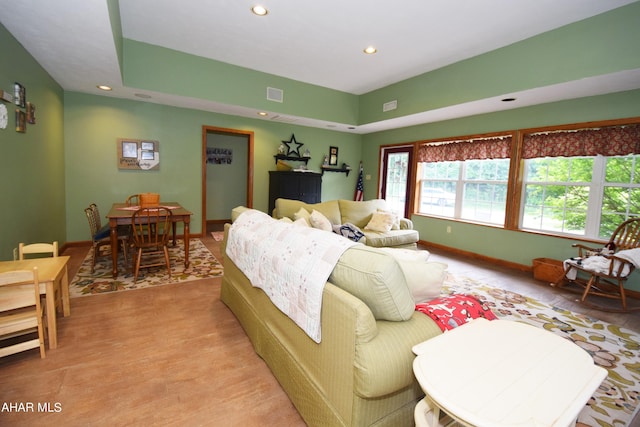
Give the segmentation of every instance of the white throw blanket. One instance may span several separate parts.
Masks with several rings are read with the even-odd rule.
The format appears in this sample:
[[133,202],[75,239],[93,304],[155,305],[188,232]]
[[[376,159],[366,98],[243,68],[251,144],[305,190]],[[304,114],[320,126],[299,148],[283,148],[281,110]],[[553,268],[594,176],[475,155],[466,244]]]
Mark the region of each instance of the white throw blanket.
[[320,321],[323,289],[326,282],[341,255],[356,242],[329,232],[307,227],[302,227],[276,220],[258,210],[247,210],[240,215],[230,227],[226,249],[226,254],[250,280],[253,286],[263,289],[274,304],[300,327],[316,342],[321,342]]
[[[575,265],[579,265],[585,269],[600,273],[608,273],[611,260],[603,256],[589,256],[591,257],[572,259],[568,259],[564,261],[565,272],[567,268]],[[623,259],[632,263],[636,268],[640,268],[640,248],[632,249],[623,250],[614,254],[615,257]],[[574,268],[571,268],[566,274],[567,279],[571,280],[575,280],[578,271]],[[626,277],[630,272],[630,268],[628,264],[625,264],[620,277]],[[614,272],[616,272],[619,268],[620,261],[616,260],[614,262]],[[579,260],[581,264],[577,264]]]

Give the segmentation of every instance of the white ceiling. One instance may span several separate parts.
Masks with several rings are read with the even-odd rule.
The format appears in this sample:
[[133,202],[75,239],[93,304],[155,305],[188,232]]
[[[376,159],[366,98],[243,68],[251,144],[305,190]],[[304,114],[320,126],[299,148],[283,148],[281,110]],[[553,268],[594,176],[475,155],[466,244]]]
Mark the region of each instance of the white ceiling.
[[[637,1],[631,0],[406,0],[393,3],[387,0],[327,0],[317,1],[265,0],[261,2],[271,11],[265,18],[250,13],[251,2],[235,0],[119,0],[123,37],[161,46],[304,82],[355,94],[361,94],[513,43],[552,29]],[[0,0],[0,21],[65,90],[98,94],[96,84],[107,84],[115,88],[109,96],[135,99],[139,89],[123,87],[106,0]],[[640,69],[513,94],[519,98],[517,105],[495,103],[495,99],[483,100],[357,127],[352,132],[362,133],[565,99],[640,88]],[[204,100],[145,91],[152,102],[257,118],[256,110]],[[324,127],[330,124],[309,118],[290,117],[297,124]],[[378,54],[366,55],[361,51],[370,44],[378,47]],[[332,124],[339,127],[352,124]]]

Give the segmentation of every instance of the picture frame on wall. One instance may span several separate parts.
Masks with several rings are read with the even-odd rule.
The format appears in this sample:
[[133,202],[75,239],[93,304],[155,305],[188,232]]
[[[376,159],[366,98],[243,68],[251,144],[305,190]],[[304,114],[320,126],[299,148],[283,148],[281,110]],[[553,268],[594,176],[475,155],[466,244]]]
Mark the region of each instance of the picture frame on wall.
[[15,82],[14,85],[14,104],[21,108],[25,108],[26,104],[26,90],[24,86],[17,82]]
[[118,168],[125,170],[150,171],[155,171],[159,170],[160,164],[159,141],[155,140],[145,140],[126,138],[117,138],[117,150]]
[[337,166],[338,162],[338,147],[332,146],[330,146],[329,157],[329,165],[332,166]]
[[138,156],[137,151],[137,144],[136,142],[128,141],[123,141],[122,144],[122,157],[125,158],[133,158],[137,159]]
[[36,124],[35,111],[36,107],[33,103],[27,102],[26,111],[27,118],[26,119],[28,124]]
[[26,113],[20,109],[16,109],[16,132],[18,132],[22,133],[26,132]]

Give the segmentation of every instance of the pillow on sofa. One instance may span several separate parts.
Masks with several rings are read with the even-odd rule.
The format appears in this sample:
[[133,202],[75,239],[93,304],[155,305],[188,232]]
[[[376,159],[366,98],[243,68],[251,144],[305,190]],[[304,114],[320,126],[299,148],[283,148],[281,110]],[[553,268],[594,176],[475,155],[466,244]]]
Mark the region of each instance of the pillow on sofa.
[[399,230],[400,228],[400,219],[401,219],[399,215],[390,211],[387,211],[382,209],[378,209],[378,212],[382,212],[390,214],[393,216],[393,224],[391,228],[391,230]]
[[365,230],[370,230],[380,232],[387,232],[391,230],[394,222],[394,217],[392,213],[378,211],[373,213],[371,219],[365,227]]
[[383,251],[388,253],[397,260],[404,275],[409,289],[416,304],[427,302],[441,296],[441,291],[444,280],[446,277],[448,265],[444,263],[436,262],[428,262],[429,252],[425,250],[417,250],[386,248],[379,248]]
[[273,214],[275,218],[289,217],[294,220],[294,214],[302,207],[309,211],[314,209],[320,212],[329,219],[330,222],[334,224],[340,224],[341,222],[340,210],[339,209],[338,200],[332,200],[324,202],[312,204],[308,204],[302,201],[280,198],[275,200],[275,206]]
[[332,232],[333,228],[331,222],[323,214],[318,211],[314,209],[309,217],[310,223],[313,228],[320,229],[326,231]]
[[294,215],[294,222],[299,220],[300,219],[304,219],[309,227],[311,225],[310,218],[310,214],[305,208],[301,207]]
[[376,319],[394,321],[405,321],[411,318],[415,308],[415,304],[406,282],[404,275],[396,259],[383,251],[359,244],[346,250],[337,263],[329,278],[330,282],[357,297],[367,305]]

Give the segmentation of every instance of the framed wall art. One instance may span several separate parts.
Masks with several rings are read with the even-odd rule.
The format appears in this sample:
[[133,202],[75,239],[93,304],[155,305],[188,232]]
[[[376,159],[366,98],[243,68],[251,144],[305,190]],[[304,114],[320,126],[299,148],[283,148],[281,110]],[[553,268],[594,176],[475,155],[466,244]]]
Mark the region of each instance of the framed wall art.
[[336,166],[338,163],[338,147],[332,146],[330,147],[329,156],[329,165],[332,166]]
[[16,82],[14,84],[14,102],[18,107],[25,108],[26,104],[26,89],[20,83]]
[[16,132],[18,132],[22,133],[26,132],[26,113],[20,109],[16,109],[15,117],[16,123]]
[[159,142],[152,140],[145,140],[122,138],[117,139],[117,148],[118,168],[130,170],[159,170]]

